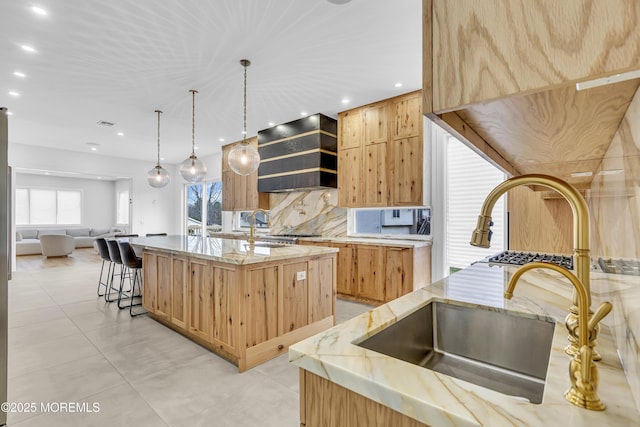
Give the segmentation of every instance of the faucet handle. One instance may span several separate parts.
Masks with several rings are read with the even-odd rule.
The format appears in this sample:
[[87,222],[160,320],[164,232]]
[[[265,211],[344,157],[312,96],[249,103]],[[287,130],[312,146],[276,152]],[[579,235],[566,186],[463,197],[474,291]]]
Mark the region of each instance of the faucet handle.
[[588,323],[588,327],[589,335],[593,334],[594,330],[602,319],[607,316],[612,309],[612,304],[608,301],[603,303],[599,306],[591,317]]

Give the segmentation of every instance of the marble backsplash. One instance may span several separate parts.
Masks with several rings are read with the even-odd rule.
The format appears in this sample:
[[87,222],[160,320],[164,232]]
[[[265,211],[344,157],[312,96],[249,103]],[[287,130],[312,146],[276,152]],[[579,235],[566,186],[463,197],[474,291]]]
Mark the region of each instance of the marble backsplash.
[[314,234],[333,237],[347,236],[347,208],[337,208],[338,200],[338,193],[336,189],[324,189],[320,190],[303,191],[280,193],[270,193],[270,208],[271,234]]
[[[640,96],[637,92],[629,107],[593,180],[587,195],[591,216],[592,252],[593,259],[603,258],[640,260]],[[609,296],[614,307],[611,317],[616,343],[636,405],[640,411],[640,277],[631,277],[629,281],[616,281],[612,274],[611,289],[603,290]]]

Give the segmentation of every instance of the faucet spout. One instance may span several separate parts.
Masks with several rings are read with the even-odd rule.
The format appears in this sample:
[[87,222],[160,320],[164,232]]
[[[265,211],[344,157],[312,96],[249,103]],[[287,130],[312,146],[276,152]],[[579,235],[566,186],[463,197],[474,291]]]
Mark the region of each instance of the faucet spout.
[[[491,239],[492,211],[495,204],[502,195],[513,188],[524,185],[538,185],[550,188],[556,191],[564,197],[570,205],[573,213],[574,254],[576,275],[586,290],[586,303],[585,307],[589,308],[591,304],[590,287],[590,273],[589,220],[588,206],[579,191],[570,184],[558,178],[552,176],[539,174],[529,174],[508,179],[493,189],[486,198],[479,216],[477,226],[472,235],[470,245],[489,248]],[[577,318],[579,298],[578,294],[574,291],[573,302],[567,322],[567,327],[570,333],[569,339],[570,345],[564,350],[572,356],[578,353],[579,349],[575,332],[580,322]],[[600,356],[596,354],[594,357],[598,360]]]
[[250,245],[254,245],[255,243],[255,215],[259,212],[265,213],[264,214],[267,219],[269,225],[270,223],[270,219],[269,214],[266,210],[258,208],[253,211],[250,215],[250,233],[249,238],[247,241]]

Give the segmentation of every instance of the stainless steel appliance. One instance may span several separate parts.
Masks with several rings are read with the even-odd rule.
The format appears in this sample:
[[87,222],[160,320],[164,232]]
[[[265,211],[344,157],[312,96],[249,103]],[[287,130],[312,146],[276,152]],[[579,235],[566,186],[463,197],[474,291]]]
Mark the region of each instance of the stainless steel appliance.
[[[8,177],[8,127],[7,108],[0,107],[0,227],[0,402],[7,402],[7,376],[8,312],[8,284],[9,274],[11,270],[9,252],[9,234],[10,220]],[[0,411],[0,426],[6,425],[7,420],[7,416],[6,412]]]
[[533,253],[514,251],[504,251],[484,259],[482,262],[488,262],[489,264],[508,265],[523,265],[532,262],[549,262],[565,268],[569,270],[573,270],[573,257],[566,255],[547,254],[541,253]]

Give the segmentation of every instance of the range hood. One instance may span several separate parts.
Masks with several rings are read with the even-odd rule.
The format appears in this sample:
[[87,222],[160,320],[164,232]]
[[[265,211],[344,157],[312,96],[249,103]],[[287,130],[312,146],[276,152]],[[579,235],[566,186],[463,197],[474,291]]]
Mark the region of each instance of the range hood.
[[327,188],[337,188],[337,120],[318,113],[290,122],[272,127],[258,132],[258,149],[261,161],[258,171],[258,192],[275,192],[296,191]]

